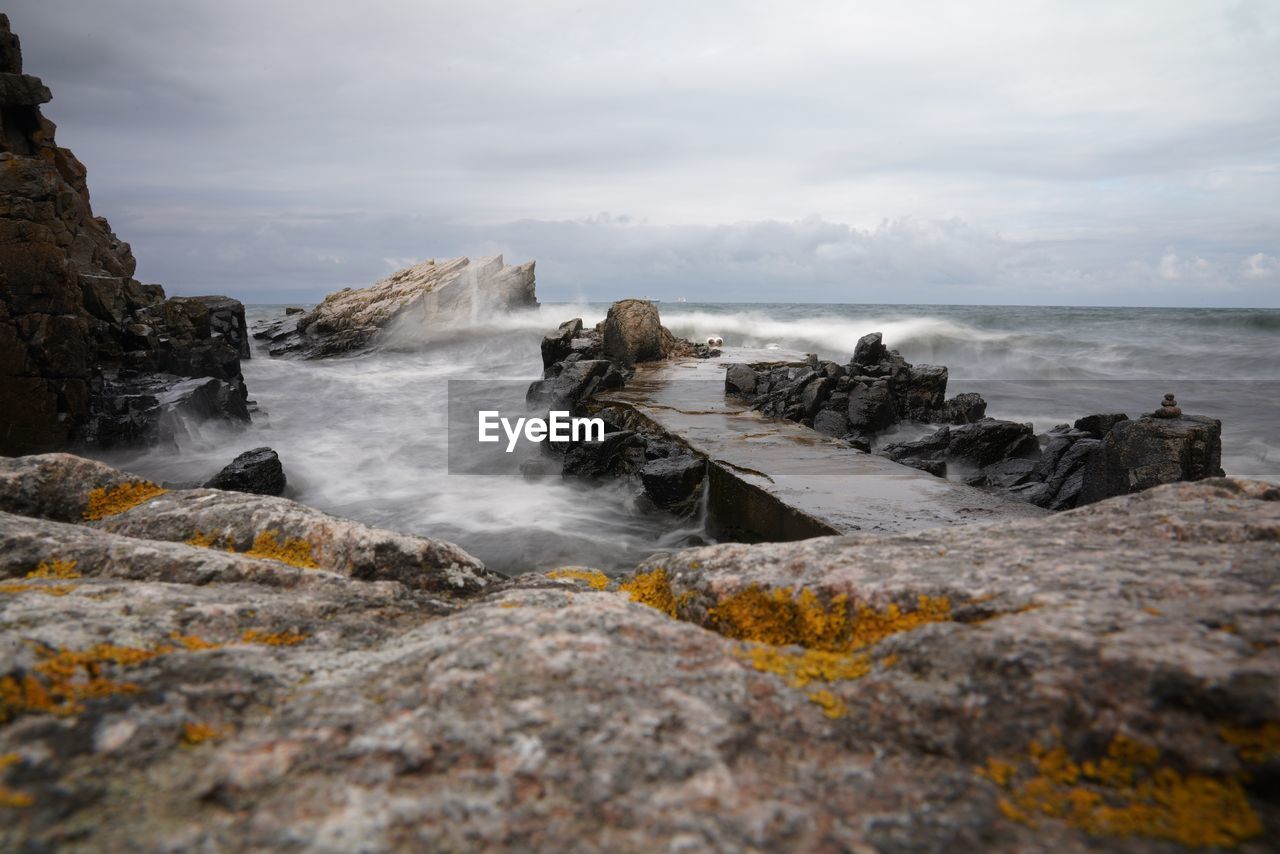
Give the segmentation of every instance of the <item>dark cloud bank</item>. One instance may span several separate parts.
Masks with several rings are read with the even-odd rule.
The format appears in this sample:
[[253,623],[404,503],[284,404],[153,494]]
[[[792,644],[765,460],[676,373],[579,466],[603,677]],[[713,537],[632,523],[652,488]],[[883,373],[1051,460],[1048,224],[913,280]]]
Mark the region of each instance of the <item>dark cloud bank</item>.
[[46,111],[88,168],[97,208],[136,249],[140,276],[180,293],[221,291],[251,302],[312,300],[337,287],[363,285],[415,259],[494,252],[539,260],[539,294],[549,300],[647,295],[690,300],[1278,306],[1280,300],[1280,11],[1274,3],[1129,3],[814,5],[801,12],[754,4],[529,4],[108,2],[89,4],[20,0],[7,9],[24,44],[28,70],[43,77],[56,94]]

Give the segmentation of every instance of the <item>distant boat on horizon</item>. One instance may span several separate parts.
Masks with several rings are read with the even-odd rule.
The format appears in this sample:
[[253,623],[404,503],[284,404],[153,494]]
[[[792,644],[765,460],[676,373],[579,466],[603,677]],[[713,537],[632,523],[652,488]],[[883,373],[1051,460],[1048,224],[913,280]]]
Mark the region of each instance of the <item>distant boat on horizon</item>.
[[684,296],[680,296],[676,298],[676,302],[679,303],[683,303],[687,302],[686,298]]

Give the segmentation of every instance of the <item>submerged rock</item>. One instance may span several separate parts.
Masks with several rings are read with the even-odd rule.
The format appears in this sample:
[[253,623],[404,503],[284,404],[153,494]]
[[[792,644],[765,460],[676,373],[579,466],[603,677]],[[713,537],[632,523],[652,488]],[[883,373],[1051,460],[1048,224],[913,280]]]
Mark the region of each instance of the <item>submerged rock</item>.
[[0,676],[30,692],[2,694],[0,785],[13,802],[0,825],[0,849],[21,851],[65,846],[212,850],[458,848],[662,850],[689,847],[723,850],[1153,850],[1210,844],[1264,852],[1280,830],[1271,784],[1280,689],[1280,596],[1273,583],[1280,539],[1280,492],[1263,484],[1216,480],[1168,486],[1055,517],[882,537],[864,535],[760,546],[722,545],[656,556],[620,582],[581,566],[485,586],[467,597],[439,597],[396,581],[358,581],[349,570],[306,570],[273,559],[0,513]]
[[204,487],[256,494],[278,496],[283,494],[288,482],[277,452],[268,447],[260,447],[240,454],[206,483]]

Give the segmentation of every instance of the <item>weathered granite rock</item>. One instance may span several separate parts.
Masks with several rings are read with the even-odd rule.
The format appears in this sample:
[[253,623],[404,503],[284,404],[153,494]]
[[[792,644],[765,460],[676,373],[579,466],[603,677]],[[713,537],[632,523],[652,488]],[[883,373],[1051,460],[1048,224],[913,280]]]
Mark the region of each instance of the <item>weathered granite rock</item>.
[[364,289],[347,288],[327,296],[315,309],[286,324],[282,324],[268,333],[274,345],[268,351],[273,355],[300,355],[307,358],[327,357],[372,348],[413,349],[466,326],[484,322],[494,314],[536,308],[534,261],[515,266],[506,266],[501,255],[473,260],[463,257],[441,262],[429,260],[402,270]]
[[206,483],[204,487],[256,494],[278,496],[283,494],[287,484],[287,479],[277,452],[268,447],[259,447],[240,454]]
[[[1180,844],[1267,851],[1280,828],[1274,788],[1280,680],[1280,599],[1273,582],[1280,540],[1280,492],[1264,485],[1222,480],[1165,487],[1046,519],[888,537],[824,538],[780,545],[711,547],[654,558],[623,589],[583,567],[512,580],[464,601],[443,600],[390,581],[372,582],[176,543],[152,543],[80,526],[0,517],[0,574],[11,579],[0,599],[0,676],[75,696],[69,707],[6,693],[0,743],[0,790],[21,806],[1,807],[0,849],[207,850],[577,849],[586,850],[1173,850]],[[39,561],[75,556],[80,578],[22,578]]]
[[649,300],[627,299],[613,303],[608,311],[601,330],[604,356],[620,366],[629,367],[638,362],[657,361],[667,357],[671,346],[670,335],[661,324],[657,307]]
[[526,394],[526,401],[533,406],[544,406],[549,410],[576,411],[580,403],[600,388],[620,388],[624,382],[622,375],[610,361],[601,359],[556,362],[551,370],[557,371],[546,378],[532,382]]
[[1222,476],[1221,459],[1221,421],[1203,416],[1183,415],[1177,417],[1145,418],[1117,422],[1102,440],[1100,449],[1090,460],[1083,476],[1083,485],[1079,497],[1080,503],[1087,503],[1118,495],[1133,493],[1160,484]]
[[479,561],[451,543],[393,532],[340,519],[286,499],[212,489],[164,490],[102,464],[64,453],[0,459],[0,512],[64,522],[82,522],[92,528],[150,541],[197,542],[207,547],[281,556],[297,565],[335,571],[365,580],[395,580],[413,588],[445,594],[469,594],[490,585],[498,578]]
[[634,471],[644,464],[646,457],[644,440],[639,434],[628,430],[606,432],[602,440],[571,443],[565,455],[562,471],[563,476],[593,480]]
[[7,71],[0,72],[0,454],[16,454],[62,448],[81,443],[107,445],[159,441],[164,408],[125,399],[142,392],[116,390],[146,374],[143,384],[165,387],[182,378],[214,378],[237,387],[242,407],[245,396],[239,360],[248,356],[242,305],[225,297],[165,298],[163,288],[134,281],[135,261],[131,251],[91,209],[85,168],[70,151],[55,145],[55,125],[40,114],[39,106],[51,97],[38,79],[21,74],[21,53],[6,17],[0,14],[0,43],[7,43]]

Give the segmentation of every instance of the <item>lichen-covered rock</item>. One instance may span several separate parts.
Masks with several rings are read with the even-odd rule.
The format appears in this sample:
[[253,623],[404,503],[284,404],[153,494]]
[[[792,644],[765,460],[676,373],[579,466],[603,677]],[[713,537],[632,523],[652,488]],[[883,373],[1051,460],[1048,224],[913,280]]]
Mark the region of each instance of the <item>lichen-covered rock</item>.
[[286,499],[213,489],[166,490],[101,464],[62,453],[0,460],[0,511],[66,522],[81,522],[95,528],[143,540],[176,542],[272,558],[300,567],[330,570],[360,579],[397,580],[411,588],[463,596],[484,588],[500,578],[452,543],[380,529],[332,516]]
[[395,273],[364,289],[347,288],[327,296],[316,308],[269,334],[273,344],[268,351],[273,355],[301,355],[307,358],[333,356],[374,347],[405,349],[417,348],[455,330],[484,321],[497,313],[536,308],[534,261],[508,267],[500,255],[473,261],[465,257],[439,262],[428,260]]
[[872,535],[757,546],[720,545],[653,558],[620,584],[586,567],[508,580],[464,601],[240,555],[38,520],[26,527],[1,514],[0,589],[0,735],[0,848],[392,850],[396,849],[773,850],[1176,850],[1183,845],[1268,850],[1280,827],[1272,782],[1280,745],[1280,599],[1273,582],[1280,557],[1280,493],[1267,485],[1217,480],[1170,486],[1048,518],[879,538]]

